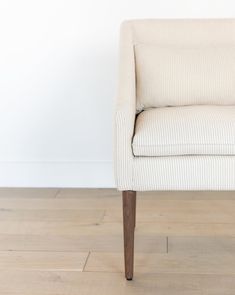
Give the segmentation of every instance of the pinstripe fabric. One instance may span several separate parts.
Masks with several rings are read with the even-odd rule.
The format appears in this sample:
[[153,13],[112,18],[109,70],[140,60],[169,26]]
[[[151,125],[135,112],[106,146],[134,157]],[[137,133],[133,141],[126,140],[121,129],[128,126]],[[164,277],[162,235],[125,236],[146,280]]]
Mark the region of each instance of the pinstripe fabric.
[[133,163],[134,158],[132,152],[132,148],[130,143],[132,139],[132,134],[134,122],[130,121],[129,119],[132,115],[131,111],[125,111],[121,109],[117,111],[116,116],[116,132],[115,130],[116,138],[115,161],[114,160],[115,165],[116,179],[117,186],[123,188],[123,190],[128,190],[132,187]]
[[137,84],[137,110],[142,110],[153,107],[192,105],[208,104],[229,105],[235,104],[235,46],[218,47],[214,46],[185,47],[179,46],[162,47],[158,45],[142,44],[135,45]]
[[118,96],[117,100],[114,127],[115,127],[114,138],[114,157],[115,175],[117,186],[127,190],[132,186],[133,162],[133,156],[131,144],[134,131],[136,108],[136,96],[135,73],[135,69],[134,56],[132,42],[132,29],[128,24],[124,23],[121,28],[120,51],[119,78]]
[[148,19],[146,20],[132,20],[124,22],[124,25],[132,29],[133,44],[154,44],[179,46],[204,45],[202,46],[213,45],[218,46],[227,44],[230,45],[235,43],[235,19],[160,19]]
[[[176,46],[210,46],[223,47],[235,45],[235,20],[137,20],[125,22],[122,26],[121,31],[120,64],[118,94],[115,118],[114,147],[114,155],[116,182],[118,190],[230,190],[235,189],[235,156],[229,155],[197,155],[161,156],[134,156],[132,150],[132,143],[135,127],[136,101],[136,75],[134,51],[134,45],[139,44],[159,44],[168,47],[171,45]],[[216,135],[213,137],[222,145],[222,141],[226,146],[229,142],[228,137],[222,137],[221,132],[223,126],[228,126],[233,127],[233,123],[223,122],[223,118],[218,115],[220,122],[220,127],[219,127],[221,138],[216,139]],[[199,137],[199,133],[191,138],[200,138],[201,142],[205,137]],[[214,130],[218,127],[214,119]],[[180,140],[179,133],[174,140]],[[170,124],[164,128],[169,130]],[[233,115],[229,113],[230,119]],[[205,124],[200,126],[207,126],[207,122]],[[229,146],[225,148],[229,151]],[[229,131],[230,136],[232,131]]]
[[[133,181],[132,185],[129,189],[138,191],[157,190],[235,190],[235,156],[179,156],[173,157],[135,157],[133,164]],[[122,186],[118,188],[122,191]]]
[[220,155],[235,155],[235,106],[186,106],[182,107],[170,107],[149,109],[139,114],[136,121],[135,134],[133,140],[133,152],[135,156],[163,156],[199,154]]
[[160,157],[135,157],[133,160],[133,175],[129,174],[130,184],[127,181],[117,182],[117,189],[121,191],[128,190],[142,191],[157,190],[235,190],[235,156],[202,156],[182,156]]

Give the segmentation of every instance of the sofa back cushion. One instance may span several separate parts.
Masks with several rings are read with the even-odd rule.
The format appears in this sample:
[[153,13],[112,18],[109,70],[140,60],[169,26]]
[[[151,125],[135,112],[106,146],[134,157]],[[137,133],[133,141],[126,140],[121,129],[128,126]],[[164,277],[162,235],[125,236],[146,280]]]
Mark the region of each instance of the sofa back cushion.
[[224,44],[220,45],[212,44],[178,44],[174,45],[148,44],[140,44],[134,45],[136,69],[136,82],[137,112],[149,108],[156,107],[194,105],[235,105],[235,46],[230,44]]

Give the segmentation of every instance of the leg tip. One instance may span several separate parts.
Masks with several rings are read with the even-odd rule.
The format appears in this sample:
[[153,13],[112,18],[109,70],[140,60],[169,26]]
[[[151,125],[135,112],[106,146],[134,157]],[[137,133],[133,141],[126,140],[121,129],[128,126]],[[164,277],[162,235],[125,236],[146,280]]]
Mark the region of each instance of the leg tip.
[[132,281],[132,278],[127,278],[126,276],[126,280],[131,281]]

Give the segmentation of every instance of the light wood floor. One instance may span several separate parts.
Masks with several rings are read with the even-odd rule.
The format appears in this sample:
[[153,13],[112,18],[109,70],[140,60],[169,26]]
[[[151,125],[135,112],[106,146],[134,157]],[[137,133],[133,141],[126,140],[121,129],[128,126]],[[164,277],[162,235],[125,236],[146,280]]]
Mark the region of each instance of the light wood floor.
[[125,280],[123,274],[123,252],[121,194],[111,189],[0,189],[0,295],[119,295],[126,294],[145,295],[149,294],[170,295],[231,295],[235,295],[235,192],[160,192],[138,193],[137,198],[137,217],[135,259],[135,279],[130,282]]

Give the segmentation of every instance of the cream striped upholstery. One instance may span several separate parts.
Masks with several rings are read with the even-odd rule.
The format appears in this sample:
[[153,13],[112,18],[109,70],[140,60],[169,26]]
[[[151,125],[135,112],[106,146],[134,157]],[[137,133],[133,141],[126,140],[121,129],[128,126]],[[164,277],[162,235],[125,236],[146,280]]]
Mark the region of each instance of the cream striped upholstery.
[[235,47],[233,44],[220,46],[211,45],[203,46],[201,44],[196,46],[163,46],[147,44],[136,44],[135,49],[137,85],[137,109],[138,111],[153,107],[177,106],[188,105],[197,105],[201,104],[208,105],[235,105]]
[[235,190],[235,156],[178,156],[176,157],[172,156],[170,157],[136,157],[133,162],[132,187],[129,186],[123,178],[123,183],[119,183],[118,190],[134,190],[138,191],[155,190]]
[[[170,119],[164,128],[168,133],[162,137],[162,143],[167,144],[171,140],[181,144],[181,149],[162,149],[160,155],[156,155],[156,150],[151,150],[152,156],[134,156],[132,144],[140,143],[143,145],[145,140],[147,145],[160,130],[158,124],[164,125],[164,120],[160,121],[156,114],[161,110],[156,108],[151,116],[156,122],[150,127],[146,125],[147,119],[143,126],[136,122],[136,115],[143,106],[139,107],[136,98],[138,86],[136,80],[135,47],[139,44],[159,44],[163,47],[177,46],[195,48],[203,47],[230,48],[235,45],[235,20],[137,20],[125,22],[122,26],[121,33],[119,88],[115,119],[115,141],[114,145],[116,182],[118,190],[230,190],[235,189],[235,156],[233,156],[233,129],[234,124],[233,107],[217,106],[221,112],[214,106],[205,106],[204,110],[207,114],[203,123],[195,122],[195,126],[193,127],[194,121],[203,116],[198,110],[198,106],[185,107],[192,112],[186,123],[190,122],[191,126],[184,126],[185,130],[189,128],[202,128],[201,132],[197,131],[188,138],[180,138],[180,133],[170,129],[173,124]],[[209,141],[210,149],[196,145],[183,151],[182,142],[195,142],[200,136],[201,143]],[[221,101],[210,101],[210,103],[222,105],[223,95],[216,97],[218,90],[210,96]],[[226,98],[233,102],[233,89],[226,86],[223,91],[227,89]],[[139,138],[135,137],[142,128],[146,128],[145,139],[139,134]],[[187,117],[185,111],[175,112],[175,118],[181,114]],[[153,110],[146,110],[138,116],[148,117],[147,113]],[[196,155],[183,155],[191,153],[192,149]],[[212,143],[218,145],[212,149]],[[225,127],[227,134],[222,133]],[[195,107],[195,115],[191,110]],[[210,136],[206,136],[206,131],[208,135],[212,129]],[[182,124],[182,117],[178,124]],[[223,103],[228,104],[228,100]],[[174,132],[175,137],[171,136]],[[143,154],[147,152],[142,150]]]
[[200,105],[196,106],[170,107],[159,108],[155,108],[144,111],[139,114],[136,120],[135,134],[133,140],[133,154],[136,156],[154,156],[199,155],[235,155],[235,106],[205,106]]

